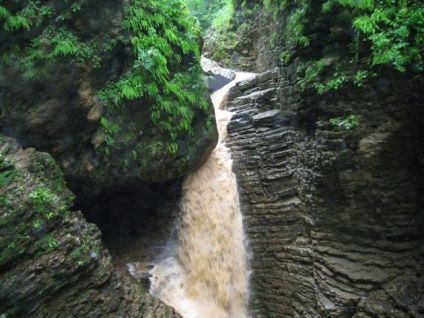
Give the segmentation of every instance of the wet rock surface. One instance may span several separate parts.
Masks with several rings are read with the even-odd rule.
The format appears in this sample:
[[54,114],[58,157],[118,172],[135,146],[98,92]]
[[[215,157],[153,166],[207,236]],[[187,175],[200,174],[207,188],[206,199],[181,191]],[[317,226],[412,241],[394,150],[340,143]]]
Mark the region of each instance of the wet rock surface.
[[[202,163],[215,146],[217,139],[217,133],[215,125],[206,126],[206,121],[213,121],[214,112],[210,100],[208,110],[202,110],[193,106],[193,123],[190,131],[179,135],[175,141],[178,145],[178,152],[170,153],[167,149],[170,142],[169,132],[154,124],[150,118],[149,108],[152,103],[151,99],[144,97],[135,100],[116,112],[109,112],[97,94],[109,82],[113,82],[120,78],[132,65],[133,57],[129,47],[120,44],[107,49],[99,50],[97,58],[101,60],[100,66],[93,66],[92,60],[82,61],[59,59],[52,69],[47,68],[46,73],[30,78],[22,77],[18,67],[0,65],[0,132],[17,140],[23,148],[34,147],[53,156],[63,171],[70,188],[85,200],[108,188],[130,183],[141,185],[146,182],[162,182],[182,176],[189,170],[194,169]],[[67,20],[67,25],[77,36],[85,41],[101,45],[112,39],[128,37],[128,32],[122,26],[124,8],[130,4],[124,1],[104,1],[100,7],[96,1],[88,0],[81,5],[81,11],[72,19]],[[119,131],[113,135],[113,141],[106,142],[105,130],[101,123],[102,116],[119,127]],[[185,70],[193,63],[192,58],[185,56],[184,61],[178,67]],[[25,49],[27,39],[23,36],[20,43],[18,37],[11,39],[21,46],[21,50]],[[209,98],[205,96],[199,96],[199,100]],[[31,70],[37,75],[38,68]]]
[[87,223],[80,212],[71,210],[73,195],[67,188],[60,170],[52,157],[46,153],[38,152],[31,148],[23,149],[11,138],[0,136],[0,316],[9,317],[178,317],[174,310],[148,294],[147,286],[115,270],[108,250],[104,248],[98,228],[93,224]]
[[[252,280],[251,312],[254,317],[423,317],[424,285],[423,197],[424,185],[423,145],[422,140],[424,134],[422,105],[424,100],[422,83],[410,81],[388,74],[382,75],[361,90],[351,86],[325,95],[302,92],[296,84],[296,65],[281,68],[275,68],[237,86],[231,91],[226,108],[235,113],[228,126],[227,142],[232,151],[233,165],[238,181],[247,235],[251,252]],[[361,120],[360,126],[352,130],[337,129],[328,123],[330,118],[351,114],[357,114]],[[383,90],[378,84],[383,80],[391,87]]]
[[218,63],[207,58],[202,55],[201,61],[201,65],[203,70],[206,74],[207,80],[206,78],[206,83],[209,90],[212,93],[218,90],[230,82],[235,79],[236,75],[235,71],[221,67]]

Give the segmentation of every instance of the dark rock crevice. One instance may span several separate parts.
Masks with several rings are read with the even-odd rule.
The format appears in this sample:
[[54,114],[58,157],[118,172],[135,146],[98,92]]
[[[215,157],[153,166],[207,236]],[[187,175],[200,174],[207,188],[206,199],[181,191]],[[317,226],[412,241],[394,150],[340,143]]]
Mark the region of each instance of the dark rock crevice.
[[83,202],[80,207],[88,221],[96,224],[102,232],[102,241],[109,250],[116,269],[125,275],[130,276],[128,264],[137,262],[138,269],[146,272],[151,269],[152,263],[169,254],[170,245],[175,238],[175,226],[179,211],[178,207],[181,194],[181,178],[163,183],[153,183],[142,186],[127,186],[110,188],[101,192],[99,196]]
[[81,202],[76,206],[84,211],[86,217],[89,221],[98,225],[104,235],[108,237],[131,237],[143,235],[150,235],[161,237],[168,227],[166,223],[172,223],[173,216],[172,207],[177,207],[181,189],[181,180],[180,179],[162,183],[156,183],[146,184],[142,186],[137,185],[133,186],[129,185],[120,187],[114,187],[106,189],[97,196],[87,201]]

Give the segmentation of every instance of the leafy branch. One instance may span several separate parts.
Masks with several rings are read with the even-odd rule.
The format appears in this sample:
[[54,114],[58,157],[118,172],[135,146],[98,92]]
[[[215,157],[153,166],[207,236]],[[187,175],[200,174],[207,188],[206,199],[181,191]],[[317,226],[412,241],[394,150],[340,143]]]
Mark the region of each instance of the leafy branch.
[[346,130],[350,130],[351,129],[359,126],[360,124],[360,120],[358,116],[352,114],[345,118],[334,118],[330,119],[330,124],[333,126],[343,128]]

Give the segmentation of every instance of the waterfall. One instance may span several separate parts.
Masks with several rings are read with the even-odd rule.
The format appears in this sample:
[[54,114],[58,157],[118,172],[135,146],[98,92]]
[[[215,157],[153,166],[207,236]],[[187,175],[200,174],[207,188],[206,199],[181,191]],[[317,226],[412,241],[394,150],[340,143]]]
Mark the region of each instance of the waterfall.
[[247,318],[248,284],[248,274],[245,242],[237,188],[236,178],[232,171],[232,162],[229,150],[225,145],[226,127],[233,113],[219,109],[222,100],[235,83],[254,75],[249,73],[238,73],[236,79],[222,88],[211,96],[215,107],[219,136],[218,144],[204,165],[199,169],[185,178],[183,186],[183,197],[181,203],[181,215],[178,226],[178,239],[175,255],[166,259],[151,270],[151,293],[173,307],[185,318]]

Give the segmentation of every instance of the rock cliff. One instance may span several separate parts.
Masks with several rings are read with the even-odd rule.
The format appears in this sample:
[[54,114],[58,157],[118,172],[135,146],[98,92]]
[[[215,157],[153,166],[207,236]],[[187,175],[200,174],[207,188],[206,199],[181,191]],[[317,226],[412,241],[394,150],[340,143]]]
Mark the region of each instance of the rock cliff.
[[[9,30],[1,17],[0,37],[5,44],[0,50],[4,58],[0,64],[0,129],[3,134],[16,138],[23,147],[34,147],[53,156],[64,172],[70,188],[80,196],[96,195],[107,188],[125,184],[141,185],[145,182],[161,182],[183,176],[187,171],[201,165],[216,143],[217,136],[212,105],[206,90],[202,88],[203,78],[195,78],[199,62],[195,56],[200,44],[200,38],[194,34],[184,34],[195,31],[184,29],[190,21],[188,11],[182,7],[172,8],[177,4],[168,2],[143,3],[138,7],[127,1],[99,1],[81,0],[69,5],[65,0],[43,5],[27,3],[4,4],[7,14],[27,21],[28,27],[16,27]],[[172,107],[178,107],[181,113],[172,125],[165,129],[161,122],[152,120],[152,114],[159,106],[155,97],[168,103],[165,110],[157,110],[162,119],[171,111],[166,96],[172,89],[181,94],[182,90],[170,85],[184,85],[193,91],[198,88],[194,102],[186,95],[183,105],[179,105],[176,97],[172,99]],[[136,36],[140,36],[139,42],[147,41],[154,36],[143,29],[136,34],[126,25],[135,14],[144,14],[145,22],[159,10],[166,18],[156,25],[156,43],[150,43],[149,49],[134,53],[133,43]],[[154,71],[159,69],[152,59],[157,56],[162,56],[167,69],[163,71],[166,75],[160,78],[161,85],[157,85]],[[183,129],[170,133],[182,114],[189,114],[190,123]],[[130,96],[125,103],[120,102],[119,107],[112,106],[105,101],[112,97]],[[132,87],[130,83],[135,71],[143,75],[145,80]],[[172,28],[180,30],[170,45],[166,37]],[[159,41],[168,51],[166,59],[156,46]],[[122,88],[108,95],[107,90],[115,84]],[[183,54],[177,44],[181,38],[185,47]],[[155,7],[162,5],[163,11]]]
[[32,148],[22,149],[14,139],[1,136],[0,141],[0,280],[0,316],[5,317],[166,317],[176,315],[173,310],[149,295],[146,287],[115,271],[109,253],[103,246],[100,232],[94,224],[87,223],[80,212],[70,210],[74,196],[67,188],[61,171],[51,156],[46,153],[36,151]]
[[216,143],[217,134],[212,105],[201,73],[198,55],[201,40],[193,19],[180,1],[78,1],[14,1],[0,4],[0,152],[0,317],[178,317],[175,311],[148,294],[147,289],[124,274],[128,259],[119,254],[113,261],[104,243],[111,248],[117,241],[131,238],[146,239],[144,247],[156,239],[157,246],[167,240],[172,222],[170,217],[179,195],[179,185],[184,174],[202,164]]
[[[423,156],[423,83],[405,75],[401,76],[382,72],[362,89],[352,85],[320,96],[313,91],[302,92],[298,84],[296,61],[285,67],[277,67],[261,74],[254,80],[241,83],[230,92],[226,108],[235,113],[228,127],[228,143],[232,150],[235,172],[237,176],[251,254],[252,288],[251,310],[253,317],[424,317],[423,208],[424,173]],[[332,126],[328,119],[353,113],[361,117],[361,124],[357,129],[345,130]]]
[[[423,207],[424,173],[422,138],[424,134],[424,84],[421,72],[413,69],[399,74],[392,67],[380,66],[363,86],[350,82],[319,93],[306,80],[302,67],[312,61],[324,61],[325,65],[339,67],[349,78],[364,61],[351,59],[353,29],[346,19],[350,14],[344,10],[322,13],[322,1],[267,1],[268,9],[258,0],[236,1],[239,11],[236,16],[253,15],[251,20],[238,22],[251,25],[241,31],[248,34],[252,44],[231,56],[247,54],[250,61],[247,68],[261,72],[256,79],[237,85],[229,95],[226,108],[235,113],[228,126],[228,140],[234,161],[251,254],[252,278],[251,312],[254,317],[424,317]],[[307,17],[297,25],[309,39],[309,46],[293,45],[287,48],[287,27],[291,19],[301,19],[302,11],[295,17],[291,14],[303,4]],[[331,124],[331,119],[346,118],[353,113],[361,120],[359,126],[351,129]],[[318,75],[318,81],[323,84],[333,75],[327,74]],[[365,43],[357,55],[368,53],[370,49]]]

